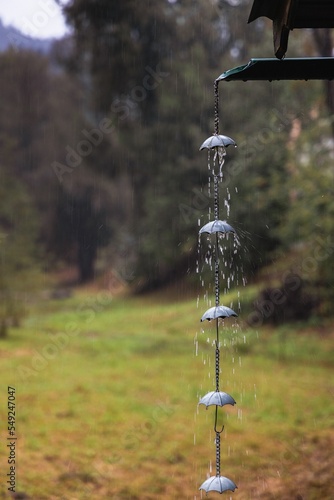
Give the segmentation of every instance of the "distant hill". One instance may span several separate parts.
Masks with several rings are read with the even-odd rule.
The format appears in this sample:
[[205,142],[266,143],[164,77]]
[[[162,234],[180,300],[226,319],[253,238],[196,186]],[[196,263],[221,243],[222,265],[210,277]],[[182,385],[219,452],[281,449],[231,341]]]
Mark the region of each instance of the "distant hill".
[[0,51],[5,51],[11,46],[12,46],[18,49],[28,49],[44,53],[48,53],[54,40],[53,38],[47,39],[43,39],[33,38],[29,36],[24,35],[17,29],[12,26],[5,26],[0,18]]

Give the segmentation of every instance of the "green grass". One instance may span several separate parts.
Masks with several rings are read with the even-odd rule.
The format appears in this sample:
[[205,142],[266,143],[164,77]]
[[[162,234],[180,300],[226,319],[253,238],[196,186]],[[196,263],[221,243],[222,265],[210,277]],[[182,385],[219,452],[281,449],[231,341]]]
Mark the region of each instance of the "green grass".
[[[206,308],[205,304],[196,305],[196,298],[174,302],[159,294],[145,297],[113,296],[107,292],[90,293],[81,291],[69,299],[32,304],[30,313],[21,329],[12,330],[8,338],[0,342],[0,415],[1,459],[0,498],[7,498],[5,476],[7,472],[6,425],[7,385],[16,387],[17,421],[17,491],[24,492],[34,499],[156,499],[201,498],[198,488],[205,479],[211,462],[215,474],[215,452],[212,429],[214,408],[197,407],[198,398],[214,388],[214,326],[200,324],[199,319]],[[242,325],[242,313],[239,321],[226,321],[221,330],[221,389],[231,394],[238,401],[235,407],[225,407],[219,412],[225,427],[222,437],[222,473],[235,481],[239,487],[233,495],[234,499],[287,499],[301,497],[313,500],[332,498],[330,488],[334,462],[330,451],[334,444],[333,356],[334,339],[330,322],[327,326],[287,325],[278,329],[250,330]]]

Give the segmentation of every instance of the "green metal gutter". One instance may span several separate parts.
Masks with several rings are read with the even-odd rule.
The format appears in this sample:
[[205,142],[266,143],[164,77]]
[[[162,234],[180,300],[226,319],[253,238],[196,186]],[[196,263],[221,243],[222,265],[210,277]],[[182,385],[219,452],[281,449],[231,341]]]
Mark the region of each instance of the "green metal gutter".
[[262,58],[252,59],[246,64],[226,71],[217,78],[217,81],[236,81],[259,80],[269,81],[278,80],[334,80],[334,58],[324,58],[288,58],[281,60],[274,58]]

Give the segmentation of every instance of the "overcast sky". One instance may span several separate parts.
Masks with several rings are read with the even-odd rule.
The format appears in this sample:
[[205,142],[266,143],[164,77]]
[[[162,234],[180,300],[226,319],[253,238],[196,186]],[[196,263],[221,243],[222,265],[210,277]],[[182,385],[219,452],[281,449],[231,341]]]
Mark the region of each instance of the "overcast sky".
[[[62,37],[68,29],[65,24],[61,10],[54,0],[0,0],[0,17],[4,25],[13,25],[25,34],[35,38]],[[62,0],[62,4],[66,4],[66,0]]]

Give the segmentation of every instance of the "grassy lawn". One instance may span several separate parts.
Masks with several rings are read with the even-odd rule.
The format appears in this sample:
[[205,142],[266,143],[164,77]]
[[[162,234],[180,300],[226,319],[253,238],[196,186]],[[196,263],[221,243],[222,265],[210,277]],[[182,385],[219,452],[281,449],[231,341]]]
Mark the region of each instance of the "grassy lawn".
[[[30,313],[21,328],[11,330],[9,336],[0,342],[0,401],[1,473],[0,498],[10,498],[7,494],[7,385],[16,388],[16,490],[35,500],[52,499],[201,499],[199,487],[209,474],[215,474],[215,450],[212,433],[214,410],[196,406],[199,398],[214,388],[214,329],[209,323],[202,325],[199,320],[206,307],[203,303],[197,307],[196,298],[177,301],[159,295],[142,297],[114,296],[107,292],[77,291],[73,297],[62,300],[45,300],[31,307]],[[332,498],[332,486],[334,434],[333,330],[330,324],[320,326],[288,325],[275,330],[267,328],[252,330],[233,320],[222,327],[221,388],[237,399],[236,407],[225,407],[219,412],[225,425],[221,444],[222,473],[236,482],[238,489],[224,498],[243,499],[287,499],[328,500]]]

